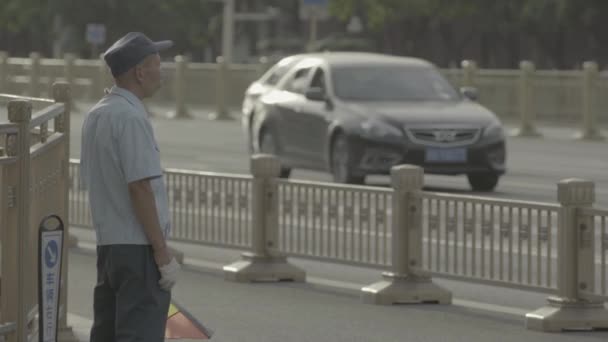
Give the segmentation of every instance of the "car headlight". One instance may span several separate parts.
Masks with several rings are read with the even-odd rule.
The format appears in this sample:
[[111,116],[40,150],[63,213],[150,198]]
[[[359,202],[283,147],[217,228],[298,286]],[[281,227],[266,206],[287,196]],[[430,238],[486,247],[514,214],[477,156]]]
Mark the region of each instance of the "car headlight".
[[371,138],[380,138],[395,137],[399,138],[403,136],[403,133],[399,129],[395,127],[377,120],[368,120],[361,123],[360,127],[362,132],[363,136]]
[[487,126],[484,130],[484,137],[503,138],[505,137],[504,128],[498,121]]

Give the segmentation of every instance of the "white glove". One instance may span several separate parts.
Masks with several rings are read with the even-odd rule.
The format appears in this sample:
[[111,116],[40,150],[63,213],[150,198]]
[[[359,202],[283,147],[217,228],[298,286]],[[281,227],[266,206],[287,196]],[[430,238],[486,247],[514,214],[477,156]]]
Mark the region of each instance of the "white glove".
[[178,274],[180,269],[180,266],[174,257],[172,257],[170,262],[163,266],[159,267],[159,272],[160,270],[161,277],[159,281],[159,285],[162,289],[166,291],[170,291],[177,281]]

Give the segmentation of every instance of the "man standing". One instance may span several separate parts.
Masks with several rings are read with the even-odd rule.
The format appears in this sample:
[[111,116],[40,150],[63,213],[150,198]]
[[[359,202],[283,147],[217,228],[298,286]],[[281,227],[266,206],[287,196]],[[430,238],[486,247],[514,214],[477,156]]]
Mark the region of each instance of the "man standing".
[[179,266],[169,251],[166,242],[170,227],[168,203],[160,161],[159,150],[142,99],[152,96],[161,87],[161,64],[158,52],[172,46],[172,41],[153,42],[142,33],[131,32],[114,43],[104,54],[104,58],[115,80],[115,85],[91,110],[87,115],[82,128],[81,179],[88,191],[93,224],[97,239],[97,283],[94,290],[94,319],[91,335],[91,342],[163,341],[171,290],[176,281]]

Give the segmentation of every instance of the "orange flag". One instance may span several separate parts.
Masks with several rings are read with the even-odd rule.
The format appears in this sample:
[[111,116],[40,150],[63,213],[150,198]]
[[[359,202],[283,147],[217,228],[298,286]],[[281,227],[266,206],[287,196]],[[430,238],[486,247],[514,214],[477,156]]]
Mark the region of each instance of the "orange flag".
[[181,306],[174,302],[172,302],[169,309],[165,333],[165,339],[195,339],[206,340],[211,338],[213,332],[204,326],[195,318]]

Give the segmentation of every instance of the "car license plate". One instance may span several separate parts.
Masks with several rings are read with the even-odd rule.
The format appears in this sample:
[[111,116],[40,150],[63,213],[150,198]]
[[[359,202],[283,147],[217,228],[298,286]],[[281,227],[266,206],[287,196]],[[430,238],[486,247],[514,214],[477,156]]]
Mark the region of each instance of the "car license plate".
[[428,148],[426,151],[426,162],[445,162],[450,163],[467,162],[467,148]]

